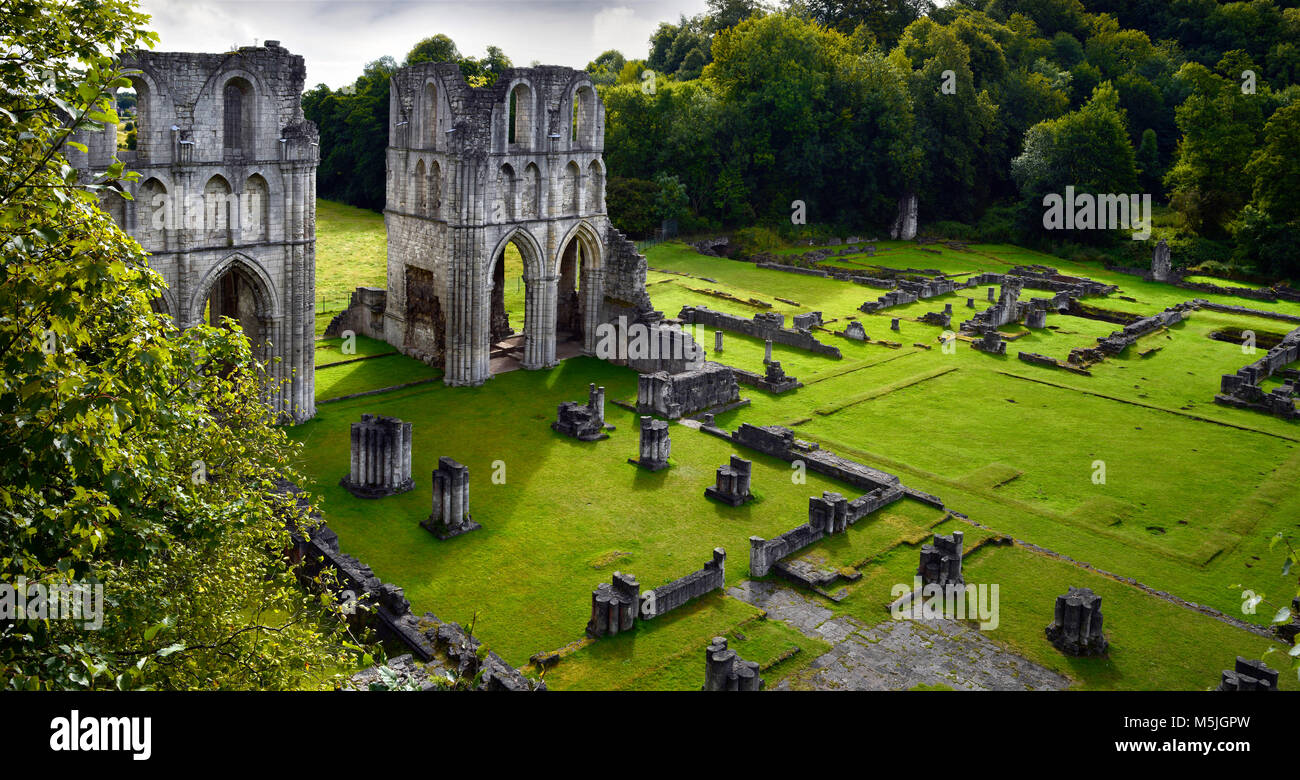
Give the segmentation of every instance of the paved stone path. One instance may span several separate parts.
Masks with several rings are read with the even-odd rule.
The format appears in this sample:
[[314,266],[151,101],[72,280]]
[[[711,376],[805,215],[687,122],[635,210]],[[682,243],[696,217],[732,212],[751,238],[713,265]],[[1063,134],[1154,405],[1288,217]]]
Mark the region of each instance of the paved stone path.
[[956,690],[1024,690],[1065,689],[1070,680],[997,645],[978,630],[951,620],[911,621],[887,621],[872,627],[850,616],[837,616],[815,599],[777,582],[746,582],[727,590],[728,594],[767,611],[768,619],[784,621],[805,635],[831,643],[833,647],[804,670],[774,686],[775,691],[809,687],[820,690],[907,690],[919,684],[944,684]]

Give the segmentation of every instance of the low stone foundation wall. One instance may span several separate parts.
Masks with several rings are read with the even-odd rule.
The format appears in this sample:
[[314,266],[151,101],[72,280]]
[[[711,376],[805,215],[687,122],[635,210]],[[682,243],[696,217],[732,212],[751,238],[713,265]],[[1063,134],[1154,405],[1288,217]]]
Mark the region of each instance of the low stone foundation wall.
[[714,548],[711,560],[700,569],[652,590],[640,591],[637,577],[620,572],[614,572],[610,583],[601,583],[591,595],[591,615],[585,630],[588,637],[597,638],[618,634],[635,629],[637,619],[649,620],[676,609],[697,598],[724,587],[726,552],[721,548]]
[[878,488],[849,502],[840,493],[826,492],[819,497],[810,497],[809,518],[807,523],[798,526],[769,541],[755,535],[750,537],[750,575],[756,577],[767,576],[780,560],[828,536],[846,531],[847,527],[874,511],[903,498],[904,494],[899,486]]
[[1204,302],[1198,299],[1177,304],[1161,312],[1126,325],[1122,330],[1113,332],[1107,336],[1099,338],[1097,346],[1090,348],[1076,348],[1068,355],[1068,362],[1074,365],[1084,367],[1121,353],[1143,336],[1179,323],[1187,316],[1187,312],[1197,309]]
[[1221,381],[1221,392],[1215,396],[1216,403],[1268,413],[1286,419],[1300,419],[1300,412],[1296,406],[1296,397],[1300,392],[1300,384],[1292,377],[1270,392],[1265,392],[1261,386],[1263,380],[1281,371],[1288,365],[1300,359],[1300,327],[1285,335],[1280,343],[1268,351],[1264,357],[1238,370],[1235,374],[1223,375]]
[[868,491],[883,487],[899,487],[900,481],[897,476],[864,465],[822,449],[817,444],[796,439],[792,430],[781,426],[755,426],[745,422],[733,434],[717,431],[733,442],[790,462],[803,460],[809,469],[848,483]]
[[[352,620],[375,630],[379,638],[400,641],[422,662],[433,662],[453,670],[461,679],[472,680],[481,674],[478,689],[526,691],[545,688],[544,683],[534,683],[491,650],[479,659],[478,652],[481,643],[457,624],[444,622],[428,611],[420,616],[414,614],[402,588],[390,583],[383,583],[368,565],[341,551],[337,534],[322,522],[309,530],[300,531],[297,521],[290,521],[292,545],[288,557],[297,564],[299,579],[309,587],[321,583],[354,608]],[[293,483],[281,482],[280,492],[297,497],[302,491]],[[299,507],[306,507],[306,498],[297,500]]]
[[681,321],[717,329],[727,330],[820,354],[841,358],[840,348],[822,343],[811,334],[810,330],[784,328],[784,315],[774,312],[760,312],[750,319],[720,312],[701,306],[684,306],[678,316]]
[[732,368],[718,363],[706,362],[702,368],[675,374],[657,372],[638,376],[638,394],[636,408],[637,414],[651,414],[674,419],[740,401],[739,388]]

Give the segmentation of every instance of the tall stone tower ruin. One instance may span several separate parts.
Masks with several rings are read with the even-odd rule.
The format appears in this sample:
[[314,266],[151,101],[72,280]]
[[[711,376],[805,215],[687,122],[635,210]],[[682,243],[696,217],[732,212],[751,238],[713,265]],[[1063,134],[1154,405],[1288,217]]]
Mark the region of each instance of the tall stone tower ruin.
[[[270,40],[264,45],[221,54],[133,52],[122,57],[124,66],[140,72],[131,78],[137,97],[137,149],[117,153],[128,170],[140,172],[139,181],[129,184],[132,200],[110,195],[104,205],[120,226],[151,254],[150,265],[164,276],[168,288],[156,305],[182,328],[228,316],[238,321],[272,380],[271,404],[286,420],[303,421],[314,417],[315,176],[319,155],[317,129],[302,116],[301,95],[305,77],[304,60]],[[89,152],[67,151],[71,165],[97,171],[111,164],[117,145],[116,127],[81,138]]]
[[448,385],[478,385],[490,378],[493,347],[511,335],[504,293],[508,280],[504,272],[506,247],[513,244],[523,259],[524,309],[522,368],[541,369],[557,365],[557,339],[574,339],[585,354],[595,354],[597,325],[625,316],[630,321],[657,321],[645,290],[646,260],[608,220],[605,202],[604,107],[586,73],[565,67],[514,68],[504,71],[492,87],[470,88],[454,63],[423,63],[399,70],[392,78],[387,169],[388,288],[384,317],[384,339],[405,353],[444,366]]

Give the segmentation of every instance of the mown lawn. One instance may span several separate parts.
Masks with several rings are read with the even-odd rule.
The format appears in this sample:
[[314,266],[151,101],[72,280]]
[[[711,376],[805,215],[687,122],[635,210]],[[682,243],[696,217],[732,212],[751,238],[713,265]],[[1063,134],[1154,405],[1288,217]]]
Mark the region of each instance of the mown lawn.
[[[816,563],[861,570],[832,610],[874,623],[886,619],[891,586],[912,580],[920,545],[934,533],[965,529],[968,547],[1004,533],[1234,615],[1241,603],[1231,584],[1277,590],[1277,553],[1267,551],[1267,537],[1281,528],[1300,529],[1300,425],[1212,403],[1220,377],[1257,358],[1208,335],[1226,327],[1285,333],[1294,326],[1276,320],[1204,311],[1080,375],[1020,362],[1017,351],[1039,352],[1061,359],[1121,326],[1062,315],[1008,343],[1008,357],[985,356],[962,341],[946,352],[938,343],[942,329],[917,321],[952,302],[954,326],[988,305],[982,287],[866,316],[856,308],[884,290],[704,256],[671,241],[649,251],[649,290],[655,307],[674,317],[683,305],[700,305],[748,317],[765,309],[791,315],[819,309],[829,324],[816,337],[841,349],[841,360],[775,345],[774,357],[806,386],[781,397],[742,387],[752,405],[717,417],[728,430],[742,423],[792,425],[800,437],[892,473],[993,530],[983,531],[912,500],[896,503],[800,554]],[[829,489],[855,496],[854,489],[809,473],[807,484],[792,483],[789,464],[752,453],[757,501],[736,510],[707,501],[702,492],[733,450],[726,442],[674,424],[672,469],[651,475],[625,463],[636,451],[636,417],[611,402],[636,396],[633,371],[577,357],[550,371],[500,374],[482,388],[447,388],[439,382],[320,407],[317,419],[292,430],[305,445],[303,464],[345,549],[406,590],[415,608],[466,624],[512,664],[582,639],[592,589],[621,569],[651,588],[701,567],[715,545],[728,550],[727,583],[746,577],[749,535],[770,537],[806,521],[808,497]],[[1259,655],[1265,640],[1101,575],[1018,547],[985,546],[968,559],[968,580],[1001,584],[1001,625],[990,637],[1090,688],[1206,688],[1237,655]],[[727,635],[741,656],[766,664],[785,657],[765,674],[771,686],[829,649],[737,600],[717,593],[624,635],[576,649],[545,675],[557,689],[694,689],[702,683],[704,648],[713,635]],[[1120,286],[1120,292],[1091,305],[1145,315],[1193,297],[1299,315],[1300,304],[1204,295],[1005,245],[972,246],[971,251],[879,241],[877,254],[836,259],[842,266],[935,269],[962,275],[1039,263]],[[336,485],[348,466],[348,425],[364,412],[391,414],[414,423],[414,492],[378,501],[357,500]],[[318,207],[318,292],[343,297],[358,284],[384,284],[383,217],[323,202]],[[1061,657],[1041,636],[1055,597],[1073,583],[1102,593],[1112,658],[1082,661]],[[318,342],[317,398],[322,399],[436,377],[439,371],[397,355],[344,364],[337,340]],[[471,467],[471,510],[484,529],[441,543],[417,526],[430,510],[429,474],[441,454]],[[556,403],[585,398],[588,381],[608,387],[607,418],[619,428],[606,442],[579,443],[551,432]],[[720,362],[761,372],[763,345],[758,340],[726,332]],[[507,252],[504,284],[513,326],[522,328],[523,296],[517,253]],[[897,341],[898,348],[837,337],[850,318],[858,318],[873,341]],[[387,345],[358,339],[356,356],[383,354]],[[728,300],[709,291],[769,303],[771,308]],[[711,354],[713,335],[701,328],[696,337]],[[1104,461],[1105,483],[1093,480]],[[1027,288],[1025,298],[1051,295]]]

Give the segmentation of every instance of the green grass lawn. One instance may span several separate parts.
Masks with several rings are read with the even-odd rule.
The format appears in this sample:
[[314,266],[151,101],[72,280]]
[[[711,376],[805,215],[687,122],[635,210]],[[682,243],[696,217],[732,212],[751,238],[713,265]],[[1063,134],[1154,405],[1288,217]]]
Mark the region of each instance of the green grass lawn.
[[[351,293],[359,286],[386,287],[387,240],[383,214],[331,201],[317,199],[316,258],[317,335],[321,335],[332,316],[347,307]],[[507,246],[505,254],[505,302],[512,327],[522,333],[524,309],[523,268],[522,257],[513,243]]]
[[387,355],[357,362],[318,368],[316,375],[315,395],[318,402],[363,392],[372,391],[441,376],[441,370],[430,367],[419,361],[400,355]]
[[318,199],[316,203],[316,283],[317,311],[339,311],[346,307],[351,292],[358,286],[386,287],[387,243],[383,214],[331,201]]
[[[989,634],[1034,661],[1074,679],[1081,689],[1204,690],[1218,685],[1221,669],[1231,669],[1237,654],[1258,659],[1270,642],[1176,605],[1152,597],[1131,586],[1015,547],[993,547],[977,551],[965,564],[967,582],[999,583],[1000,622]],[[1110,644],[1106,658],[1076,658],[1064,655],[1046,640],[1043,629],[1051,620],[1055,597],[1066,592],[1069,586],[1088,587],[1103,598],[1103,625]],[[1288,672],[1281,675],[1280,685],[1283,690],[1298,690],[1296,676]]]
[[[792,425],[798,436],[894,474],[992,530],[980,529],[913,500],[900,501],[798,554],[811,562],[862,573],[829,608],[873,624],[886,619],[891,586],[912,580],[919,547],[932,533],[965,530],[969,549],[998,534],[1013,536],[1197,603],[1239,615],[1236,585],[1279,591],[1280,556],[1266,545],[1275,530],[1300,528],[1300,425],[1213,403],[1220,376],[1258,358],[1208,335],[1226,327],[1286,333],[1287,322],[1203,310],[1097,366],[1090,377],[1023,363],[1016,352],[1037,352],[1061,359],[1121,326],[1051,313],[1047,325],[1008,343],[1008,357],[986,356],[960,341],[948,352],[938,344],[942,329],[917,319],[952,302],[954,326],[989,305],[981,287],[866,316],[856,308],[884,290],[701,255],[673,241],[650,249],[648,287],[655,307],[674,317],[683,305],[700,305],[747,317],[766,309],[791,315],[819,309],[833,332],[857,317],[873,340],[897,341],[899,347],[854,342],[821,330],[816,337],[841,349],[841,360],[774,344],[774,357],[806,386],[780,397],[742,387],[752,405],[717,416],[723,428],[749,423]],[[771,537],[807,520],[807,498],[829,489],[856,496],[852,488],[814,474],[795,485],[789,464],[752,453],[756,502],[734,509],[705,500],[703,490],[733,451],[728,442],[673,424],[673,468],[653,475],[625,463],[636,451],[636,416],[609,403],[606,418],[618,427],[609,440],[585,444],[556,435],[549,427],[559,401],[585,399],[588,381],[604,385],[611,400],[635,397],[636,374],[589,358],[574,358],[549,371],[505,373],[480,388],[448,388],[439,382],[319,407],[318,418],[291,431],[305,445],[303,465],[345,550],[371,565],[382,579],[402,585],[415,608],[466,624],[509,662],[523,665],[533,653],[561,649],[582,639],[592,589],[621,569],[649,589],[699,568],[717,545],[728,550],[727,584],[746,577],[749,535]],[[1237,654],[1259,656],[1265,640],[1095,572],[1018,547],[984,545],[968,558],[968,580],[1001,584],[1002,623],[989,637],[1089,688],[1206,688]],[[743,657],[763,663],[769,687],[830,649],[738,600],[714,594],[626,634],[569,651],[545,678],[556,689],[696,689],[703,681],[703,650],[712,636],[725,635]],[[1010,246],[976,245],[967,250],[879,241],[877,255],[836,258],[844,267],[930,268],[961,275],[1037,263],[1120,286],[1119,293],[1089,304],[1144,316],[1193,297],[1299,315],[1300,304],[1205,295]],[[376,501],[357,500],[337,486],[348,464],[348,426],[364,412],[395,415],[414,424],[414,492]],[[318,207],[318,290],[325,296],[384,281],[383,217],[323,202]],[[355,356],[341,353],[339,339],[317,342],[317,400],[437,377],[440,372],[399,355],[331,365],[388,351],[387,345],[358,338]],[[1056,597],[1070,585],[1087,585],[1102,594],[1112,656],[1083,661],[1061,657],[1041,635]],[[417,525],[429,512],[429,473],[443,454],[471,467],[471,511],[483,530],[440,543]],[[726,332],[723,353],[709,358],[752,371],[762,370],[762,342]],[[523,305],[518,254],[506,253],[506,301],[515,328],[522,328]],[[726,300],[708,291],[771,303],[771,310]],[[697,339],[712,353],[713,336],[702,328]],[[1105,484],[1095,483],[1096,461],[1105,461]],[[1051,295],[1027,288],[1025,298]]]
[[[673,468],[652,474],[625,462],[636,454],[636,416],[609,404],[606,418],[618,427],[609,440],[586,444],[559,435],[548,427],[559,401],[586,397],[587,382],[601,382],[610,393],[631,394],[635,372],[588,358],[575,358],[548,372],[512,372],[494,377],[489,392],[438,384],[322,406],[316,419],[293,429],[293,437],[305,443],[303,468],[317,479],[312,488],[324,497],[327,521],[341,536],[345,550],[370,564],[381,578],[402,584],[415,607],[465,624],[479,611],[476,632],[511,663],[522,664],[535,652],[557,649],[580,637],[589,615],[590,592],[617,569],[635,574],[644,587],[655,587],[700,568],[719,545],[729,551],[728,581],[736,581],[746,573],[749,535],[773,536],[806,520],[808,496],[832,489],[855,495],[851,488],[812,473],[805,484],[794,484],[789,463],[755,456],[754,490],[760,499],[736,509],[708,501],[702,493],[734,450],[726,441],[674,425]],[[379,501],[358,500],[336,485],[347,469],[348,426],[364,412],[394,415],[413,423],[415,491]],[[430,512],[429,474],[442,454],[454,457],[470,467],[473,516],[483,529],[444,543],[437,540],[417,525]],[[495,468],[506,470],[503,485],[491,481]],[[706,632],[723,632],[732,626],[710,624]],[[382,358],[353,365],[363,366],[393,359]]]
[[353,341],[349,342],[342,338],[320,339],[315,343],[315,365],[317,369],[334,366],[361,358],[367,358],[394,353],[393,347],[384,342],[358,334]]

